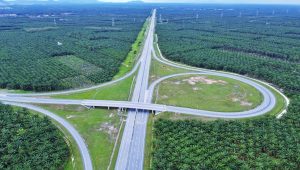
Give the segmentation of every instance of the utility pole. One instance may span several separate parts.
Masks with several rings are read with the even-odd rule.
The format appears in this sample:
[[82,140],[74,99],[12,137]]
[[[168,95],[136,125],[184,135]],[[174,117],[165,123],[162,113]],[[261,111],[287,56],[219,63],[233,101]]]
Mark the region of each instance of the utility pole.
[[116,19],[112,18],[112,27],[116,26],[115,25],[115,20]]
[[160,14],[159,22],[162,23],[162,15]]
[[54,25],[57,26],[56,19],[54,17]]

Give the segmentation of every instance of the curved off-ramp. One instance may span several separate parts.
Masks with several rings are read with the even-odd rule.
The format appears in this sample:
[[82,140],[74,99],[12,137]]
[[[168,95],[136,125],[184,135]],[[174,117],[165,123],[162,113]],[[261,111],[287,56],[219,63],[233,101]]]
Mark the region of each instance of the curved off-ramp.
[[187,70],[209,74],[217,74],[224,77],[227,77],[223,75],[226,75],[231,77],[229,78],[233,78],[231,76],[243,79],[247,80],[251,82],[257,81],[258,82],[266,86],[275,91],[283,97],[285,101],[285,108],[275,117],[279,119],[280,118],[286,113],[287,113],[287,109],[290,103],[290,101],[287,96],[286,96],[280,91],[268,83],[267,83],[263,81],[252,78],[239,75],[239,74],[227,72],[225,71],[219,71],[206,69],[194,67],[168,60],[162,54],[160,49],[158,45],[158,43],[156,43],[156,48],[158,51],[159,55],[161,58],[158,57],[155,50],[152,51],[154,51],[153,54],[154,59],[159,62],[173,67]]
[[84,141],[84,140],[74,127],[64,119],[49,111],[33,105],[20,103],[12,102],[2,102],[5,104],[12,105],[25,108],[39,112],[49,117],[57,122],[65,128],[71,135],[75,141],[78,147],[81,154],[81,157],[83,164],[85,170],[92,170],[93,168],[91,159],[89,154],[88,149]]
[[233,75],[215,72],[193,72],[191,73],[182,73],[170,75],[160,78],[153,82],[150,86],[148,90],[148,94],[147,103],[151,103],[153,96],[155,87],[160,83],[165,80],[176,77],[180,76],[191,75],[207,75],[220,76],[237,80],[242,82],[248,84],[256,89],[261,93],[263,97],[263,101],[260,105],[253,109],[241,112],[218,112],[201,110],[195,109],[187,108],[172,106],[166,106],[166,110],[169,111],[173,112],[184,113],[194,115],[205,116],[209,117],[230,118],[239,118],[252,117],[264,114],[270,111],[275,107],[276,103],[276,99],[272,92],[270,90],[263,86],[255,82],[245,78]]

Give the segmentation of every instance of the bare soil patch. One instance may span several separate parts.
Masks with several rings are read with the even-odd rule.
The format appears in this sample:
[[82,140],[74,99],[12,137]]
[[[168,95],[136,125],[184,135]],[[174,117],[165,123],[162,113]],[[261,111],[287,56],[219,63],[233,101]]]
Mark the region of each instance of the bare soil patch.
[[213,84],[220,84],[224,85],[228,83],[227,82],[222,80],[218,80],[210,79],[205,76],[196,76],[192,77],[188,78],[190,79],[185,79],[181,81],[187,82],[191,85],[194,85],[200,82],[206,84],[210,85]]

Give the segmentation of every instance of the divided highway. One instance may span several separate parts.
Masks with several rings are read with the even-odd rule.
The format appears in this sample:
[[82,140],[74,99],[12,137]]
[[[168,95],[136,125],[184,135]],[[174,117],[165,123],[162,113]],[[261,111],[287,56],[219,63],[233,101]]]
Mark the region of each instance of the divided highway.
[[[146,127],[149,113],[148,110],[135,110],[129,109],[128,115],[125,128],[123,134],[118,156],[115,169],[118,170],[122,170],[126,169],[131,170],[143,170],[144,150],[146,131]],[[138,73],[134,90],[132,98],[132,102],[136,102],[145,103],[146,99],[146,91],[148,87],[149,74],[150,70],[151,59],[151,55],[153,47],[153,41],[155,24],[156,10],[153,10],[149,30],[142,53],[140,67]]]
[[[276,100],[272,92],[263,86],[249,79],[233,74],[189,67],[169,61],[163,58],[161,59],[156,56],[153,47],[153,39],[155,30],[156,10],[153,10],[152,16],[150,21],[150,25],[141,56],[132,70],[124,76],[116,80],[88,88],[55,92],[27,94],[0,94],[0,100],[10,104],[21,106],[41,112],[50,117],[56,120],[66,128],[72,135],[76,141],[79,147],[84,164],[85,169],[88,170],[92,169],[91,160],[83,140],[73,127],[65,121],[54,114],[31,105],[19,103],[36,103],[51,104],[72,105],[95,106],[103,107],[126,108],[128,109],[128,114],[119,151],[115,169],[120,170],[143,170],[144,154],[144,149],[147,123],[149,111],[185,113],[189,114],[209,117],[232,118],[242,118],[255,116],[264,114],[271,110],[276,105]],[[156,104],[152,104],[152,97],[155,86],[159,84],[161,81],[178,76],[189,75],[191,74],[206,74],[226,77],[238,80],[248,84],[260,91],[264,98],[263,102],[256,108],[248,111],[227,113],[221,112],[216,112],[179,107]],[[34,98],[28,96],[39,96],[63,94],[80,92],[97,88],[110,85],[127,78],[138,70],[136,82],[131,101],[88,100],[72,100],[56,99]],[[175,67],[191,70],[197,72],[171,75],[160,78],[150,85],[148,84],[152,53],[154,54],[154,58],[160,62]]]

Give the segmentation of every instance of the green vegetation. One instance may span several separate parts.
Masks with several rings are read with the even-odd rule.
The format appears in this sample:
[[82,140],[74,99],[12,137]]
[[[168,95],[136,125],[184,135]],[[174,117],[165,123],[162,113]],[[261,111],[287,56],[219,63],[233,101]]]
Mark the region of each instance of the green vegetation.
[[152,149],[153,133],[154,114],[150,114],[148,119],[146,132],[147,136],[146,134],[146,139],[144,155],[145,155],[144,160],[144,170],[148,170],[151,169],[151,163],[152,155],[151,155],[153,150]]
[[276,99],[276,104],[274,108],[269,112],[268,111],[267,115],[276,116],[284,110],[285,110],[287,105],[285,100],[284,98],[279,92],[268,86],[259,82],[256,82],[264,86],[271,91],[274,95]]
[[[222,120],[208,121],[204,119],[190,120],[195,118],[191,117],[185,118],[181,115],[177,115],[169,113],[158,115],[161,119],[154,122],[153,156],[151,165],[153,169],[285,169],[300,169],[299,157],[300,153],[299,139],[300,129],[300,79],[299,50],[295,47],[299,44],[298,29],[300,25],[299,18],[294,8],[287,14],[285,8],[278,6],[276,16],[270,17],[272,13],[271,9],[265,6],[247,6],[247,8],[240,7],[232,10],[215,10],[201,6],[198,11],[195,5],[192,11],[189,5],[185,7],[164,9],[159,10],[158,15],[162,14],[163,18],[162,22],[158,24],[158,36],[161,49],[166,58],[194,66],[227,71],[243,74],[270,82],[288,95],[291,101],[288,111],[281,119],[275,119],[274,115],[283,110],[285,100],[276,92],[277,105],[269,114],[255,118],[239,120]],[[240,10],[245,15],[238,18]],[[256,17],[256,12],[259,7],[259,15]],[[223,13],[223,17],[219,16]]]
[[217,118],[211,118],[199,116],[184,114],[178,113],[164,112],[162,113],[161,113],[155,116],[155,121],[159,120],[159,119],[176,120],[193,120],[210,121],[217,120]]
[[300,149],[297,145],[300,135],[299,131],[295,131],[292,127],[281,121],[273,119],[263,119],[259,120],[242,122],[236,121],[217,121],[213,122],[189,121],[173,121],[161,119],[155,122],[155,128],[154,133],[156,137],[154,143],[155,151],[153,161],[153,169],[262,169],[266,168],[275,169],[299,169],[300,165],[299,157]]
[[117,114],[117,110],[93,109],[87,109],[83,107],[77,106],[64,106],[53,105],[49,106],[42,106],[45,108],[56,113],[70,122],[78,131],[85,140],[89,150],[91,156],[94,169],[104,169],[108,167],[110,159],[116,138],[119,131],[120,123],[120,118]]
[[39,116],[39,115],[30,113],[27,109],[15,109],[10,106],[4,105],[0,105],[0,128],[1,132],[0,143],[0,169],[61,169],[65,167],[66,161],[70,155],[68,146],[65,141],[62,134],[51,122],[48,118]]
[[[292,11],[288,14],[285,13],[283,7],[279,8],[275,18],[267,17],[273,12],[266,7],[260,7],[260,15],[256,17],[257,7],[250,7],[229,11],[223,11],[224,16],[220,17],[221,11],[207,9],[196,12],[187,8],[183,8],[175,12],[171,9],[159,10],[158,15],[162,15],[164,19],[168,19],[168,23],[159,23],[157,27],[157,31],[160,48],[164,56],[169,59],[194,66],[212,69],[222,70],[244,74],[258,78],[277,85],[287,91],[296,92],[300,90],[300,67],[299,63],[300,59],[300,52],[298,46],[300,42],[298,26],[300,26],[299,17],[297,11]],[[240,10],[243,10],[246,16],[242,17],[237,17]],[[198,13],[199,18],[195,18]],[[266,25],[266,19],[269,24]]]
[[169,79],[162,82],[156,89],[155,103],[186,107],[204,110],[214,111],[231,112],[235,112],[249,110],[259,105],[262,101],[262,94],[253,87],[249,85],[233,79],[226,78],[214,76],[202,75],[189,75],[187,76],[182,76]]
[[[99,6],[63,6],[59,7],[55,6],[41,6],[38,8],[31,6],[22,7],[17,6],[10,10],[11,13],[17,13],[19,17],[1,17],[0,20],[0,83],[0,88],[16,89],[20,89],[28,91],[47,91],[89,86],[105,82],[111,80],[120,70],[120,75],[132,68],[132,63],[138,50],[143,38],[143,32],[136,38],[144,24],[146,18],[150,13],[150,9],[139,7],[128,6],[121,9],[107,4]],[[129,68],[121,67],[122,63]],[[113,17],[115,24],[112,24]],[[132,45],[136,39],[136,44]]]
[[91,90],[84,92],[68,94],[58,95],[52,97],[58,98],[67,99],[86,99],[105,100],[128,100],[128,99],[130,95],[130,89],[132,88],[133,78],[135,76],[132,76],[124,80],[109,86],[102,87],[97,89]]
[[124,75],[130,71],[134,66],[135,62],[137,59],[137,57],[141,51],[143,42],[144,41],[146,32],[149,24],[149,20],[147,20],[144,24],[142,29],[138,35],[136,40],[133,45],[132,44],[131,50],[128,54],[125,60],[122,64],[117,75],[113,77],[116,79]]
[[188,70],[178,68],[169,66],[161,63],[154,59],[152,59],[151,64],[151,68],[150,75],[151,75],[149,79],[150,83],[154,81],[159,78],[172,74],[188,72]]
[[114,170],[118,155],[118,153],[121,143],[124,130],[125,126],[125,121],[124,119],[127,119],[125,118],[123,118],[122,122],[123,120],[123,125],[122,123],[120,128],[122,129],[119,129],[120,132],[118,140],[115,142],[117,142],[116,146],[115,151],[113,154],[113,157],[111,165],[109,169],[110,170]]

